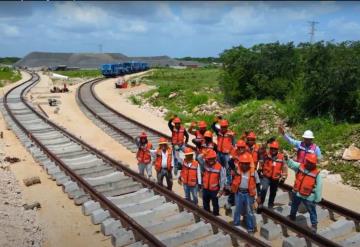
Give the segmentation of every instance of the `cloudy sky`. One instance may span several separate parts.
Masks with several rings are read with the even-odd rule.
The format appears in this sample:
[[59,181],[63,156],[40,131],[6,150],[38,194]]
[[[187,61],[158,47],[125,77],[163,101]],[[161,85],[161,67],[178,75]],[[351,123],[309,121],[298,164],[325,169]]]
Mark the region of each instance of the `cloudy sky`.
[[254,44],[278,41],[283,42],[294,41],[295,43],[309,41],[309,26],[308,21],[314,20],[319,22],[315,36],[315,40],[332,40],[336,41],[351,40],[360,40],[360,3],[352,2],[29,2],[0,2],[0,56],[23,56],[32,51],[75,52],[98,52],[100,43],[104,52],[118,52],[133,56],[168,55],[172,57],[193,56],[216,56],[225,49],[241,44],[248,47]]

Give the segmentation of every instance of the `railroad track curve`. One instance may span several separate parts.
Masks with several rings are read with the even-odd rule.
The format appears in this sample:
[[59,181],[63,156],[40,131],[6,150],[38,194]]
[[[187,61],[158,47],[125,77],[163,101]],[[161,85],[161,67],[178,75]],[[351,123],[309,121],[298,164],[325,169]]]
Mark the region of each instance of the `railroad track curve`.
[[121,163],[114,160],[87,144],[48,119],[30,103],[26,101],[24,96],[39,80],[37,73],[31,73],[31,79],[15,87],[6,93],[2,101],[1,110],[8,125],[15,133],[24,146],[43,167],[56,183],[62,186],[64,191],[78,205],[82,205],[82,210],[85,215],[90,216],[93,224],[101,224],[101,230],[103,234],[111,237],[114,246],[235,246],[240,245],[265,246],[269,245],[228,224],[224,221],[210,214],[164,188],[144,178]]
[[[277,200],[278,206],[271,210],[265,207],[261,207],[262,215],[256,214],[258,228],[261,227],[260,234],[267,239],[268,244],[281,246],[309,246],[311,242],[319,246],[360,246],[360,235],[359,230],[360,214],[324,199],[319,204],[318,210],[319,230],[317,234],[310,231],[308,227],[310,224],[310,218],[304,207],[300,207],[296,222],[292,222],[286,217],[290,211],[290,202],[292,187],[286,184],[279,187],[283,190],[278,192]],[[77,91],[77,100],[80,107],[85,114],[109,135],[133,152],[137,151],[134,139],[142,130],[148,133],[150,141],[156,145],[160,136],[168,138],[171,137],[162,133],[130,118],[116,111],[100,99],[96,94],[94,87],[105,79],[99,78],[82,84]],[[226,213],[232,216],[234,212],[234,207]]]

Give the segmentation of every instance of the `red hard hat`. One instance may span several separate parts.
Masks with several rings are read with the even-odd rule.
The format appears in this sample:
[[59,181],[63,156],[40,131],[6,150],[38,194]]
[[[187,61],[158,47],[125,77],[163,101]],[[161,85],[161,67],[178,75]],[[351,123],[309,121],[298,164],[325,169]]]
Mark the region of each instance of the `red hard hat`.
[[227,120],[220,120],[219,125],[220,123],[220,127],[228,127],[229,124]]
[[206,157],[204,158],[208,159],[212,159],[217,158],[217,155],[215,151],[214,150],[210,150],[206,153]]
[[245,153],[241,155],[240,154],[239,161],[241,163],[249,163],[249,165],[252,161],[251,156],[251,154],[250,154],[246,152],[247,153]]
[[140,134],[140,138],[147,138],[147,134],[144,132],[143,132]]
[[173,119],[173,123],[181,123],[181,119],[178,117],[177,117]]
[[247,135],[247,139],[256,139],[256,136],[254,132],[252,131]]
[[168,144],[168,142],[166,138],[162,137],[160,137],[159,141],[159,145],[162,144]]
[[213,136],[213,135],[211,131],[207,131],[204,133],[204,137],[212,138]]
[[198,126],[200,128],[206,128],[207,126],[206,122],[204,121],[199,121]]
[[186,149],[185,147],[184,154],[185,155],[193,155],[194,153],[194,152],[191,148],[187,147]]
[[275,149],[279,149],[279,143],[276,141],[274,141],[270,143],[269,146],[271,148]]
[[314,164],[318,163],[317,162],[317,158],[316,154],[312,153],[308,153],[307,155],[306,153],[305,159],[310,162]]
[[244,147],[245,149],[246,145],[245,141],[241,140],[238,140],[236,144],[236,146],[240,148],[240,147]]

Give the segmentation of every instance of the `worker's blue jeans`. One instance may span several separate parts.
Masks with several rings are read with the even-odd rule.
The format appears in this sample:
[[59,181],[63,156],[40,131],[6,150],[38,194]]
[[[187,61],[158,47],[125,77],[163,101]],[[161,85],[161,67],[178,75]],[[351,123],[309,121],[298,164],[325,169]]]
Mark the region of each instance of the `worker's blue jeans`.
[[173,149],[174,165],[174,175],[176,176],[178,172],[181,168],[183,161],[180,157],[180,152],[183,152],[185,148],[185,144],[180,146],[178,145],[173,145]]
[[217,156],[218,160],[222,166],[223,167],[225,167],[226,171],[226,184],[229,185],[231,184],[231,172],[229,168],[229,165],[230,155],[227,153],[218,152]]
[[292,199],[290,215],[290,218],[294,220],[296,219],[296,215],[300,204],[302,202],[307,209],[310,215],[310,220],[312,225],[317,225],[317,219],[316,206],[315,202],[305,199],[296,195],[296,192],[293,192]]
[[[184,187],[185,199],[192,202],[197,205],[198,203],[198,190],[197,185],[193,186],[189,186],[184,184],[183,187]],[[192,196],[192,200],[191,198]]]
[[261,203],[263,204],[265,201],[266,195],[269,188],[270,186],[270,193],[268,201],[268,206],[270,207],[274,206],[274,202],[276,195],[279,183],[279,180],[275,180],[264,176],[261,180]]
[[219,191],[213,191],[205,189],[202,190],[203,198],[203,207],[206,211],[211,212],[210,209],[210,201],[212,202],[213,210],[213,215],[218,216],[219,214],[219,208],[218,199],[217,195]]
[[240,225],[240,217],[243,211],[245,211],[245,215],[246,227],[248,231],[249,232],[253,232],[255,226],[253,208],[254,201],[254,197],[250,196],[248,192],[239,192],[235,193],[235,212],[233,222],[236,226]]

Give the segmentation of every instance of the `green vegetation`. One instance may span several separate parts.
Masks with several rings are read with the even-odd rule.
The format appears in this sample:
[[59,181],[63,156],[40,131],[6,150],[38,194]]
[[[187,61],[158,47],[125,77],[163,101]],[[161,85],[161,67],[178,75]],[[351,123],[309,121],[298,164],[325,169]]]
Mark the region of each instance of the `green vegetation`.
[[142,102],[141,99],[133,95],[132,94],[129,98],[132,104],[137,105],[141,105]]
[[0,57],[0,64],[12,65],[13,64],[20,60],[22,58],[14,57]]
[[21,79],[21,75],[18,70],[14,70],[8,67],[0,67],[0,87],[6,86],[5,85],[6,83],[11,82],[15,82]]
[[299,122],[306,117],[326,117],[338,122],[345,121],[356,122],[360,120],[360,42],[352,42],[348,41],[343,43],[319,42],[314,44],[304,43],[296,46],[292,43],[283,44],[275,43],[255,45],[249,49],[239,46],[225,51],[220,55],[224,65],[224,72],[221,77],[221,87],[228,102],[235,104],[247,99],[273,99],[280,100],[288,106],[287,112],[291,122]]
[[71,70],[67,71],[54,71],[54,73],[55,73],[70,77],[71,78],[77,77],[78,78],[93,78],[97,77],[102,76],[100,70]]
[[[232,103],[232,111],[224,114],[222,116],[230,121],[230,128],[236,132],[238,138],[245,130],[253,130],[257,133],[259,142],[263,142],[273,136],[278,137],[283,148],[291,151],[292,147],[285,142],[279,135],[277,131],[277,127],[280,122],[287,122],[296,138],[300,139],[304,130],[309,129],[313,130],[316,137],[315,141],[321,148],[324,156],[329,162],[326,168],[332,172],[340,173],[344,181],[356,187],[360,187],[359,168],[347,162],[335,157],[334,153],[338,152],[352,143],[360,143],[360,124],[343,121],[336,121],[333,117],[325,116],[302,118],[298,121],[292,121],[291,114],[299,114],[297,103],[288,99],[289,95],[296,96],[298,91],[294,90],[300,87],[299,79],[295,79],[290,86],[293,90],[285,97],[276,97],[275,93],[273,97],[263,97],[262,99],[255,97],[247,99],[245,98],[237,103]],[[221,90],[225,72],[220,69],[186,69],[182,70],[172,69],[158,69],[144,77],[148,84],[157,85],[157,89],[152,90],[143,94],[144,98],[148,99],[150,103],[156,106],[163,106],[169,110],[166,119],[175,114],[181,117],[185,123],[200,120],[204,120],[210,125],[217,114],[210,112],[207,114],[197,114],[192,111],[202,104],[211,104],[214,100],[226,108],[230,107],[225,103],[229,101],[229,92]],[[172,93],[176,93],[176,96],[169,98]],[[235,88],[227,90],[237,90]],[[158,96],[153,95],[157,92]]]
[[[159,87],[144,94],[144,98],[149,98],[156,92],[160,93],[158,97],[151,99],[151,103],[156,106],[165,106],[170,112],[169,114],[177,113],[185,119],[190,119],[186,115],[181,112],[185,111],[191,113],[194,108],[198,105],[213,101],[221,102],[224,100],[218,84],[218,78],[220,73],[220,69],[203,69],[199,68],[195,69],[185,69],[179,70],[170,68],[168,69],[156,69],[153,73],[146,76],[145,77],[149,84],[158,86]],[[177,94],[173,98],[169,97],[173,93]]]

